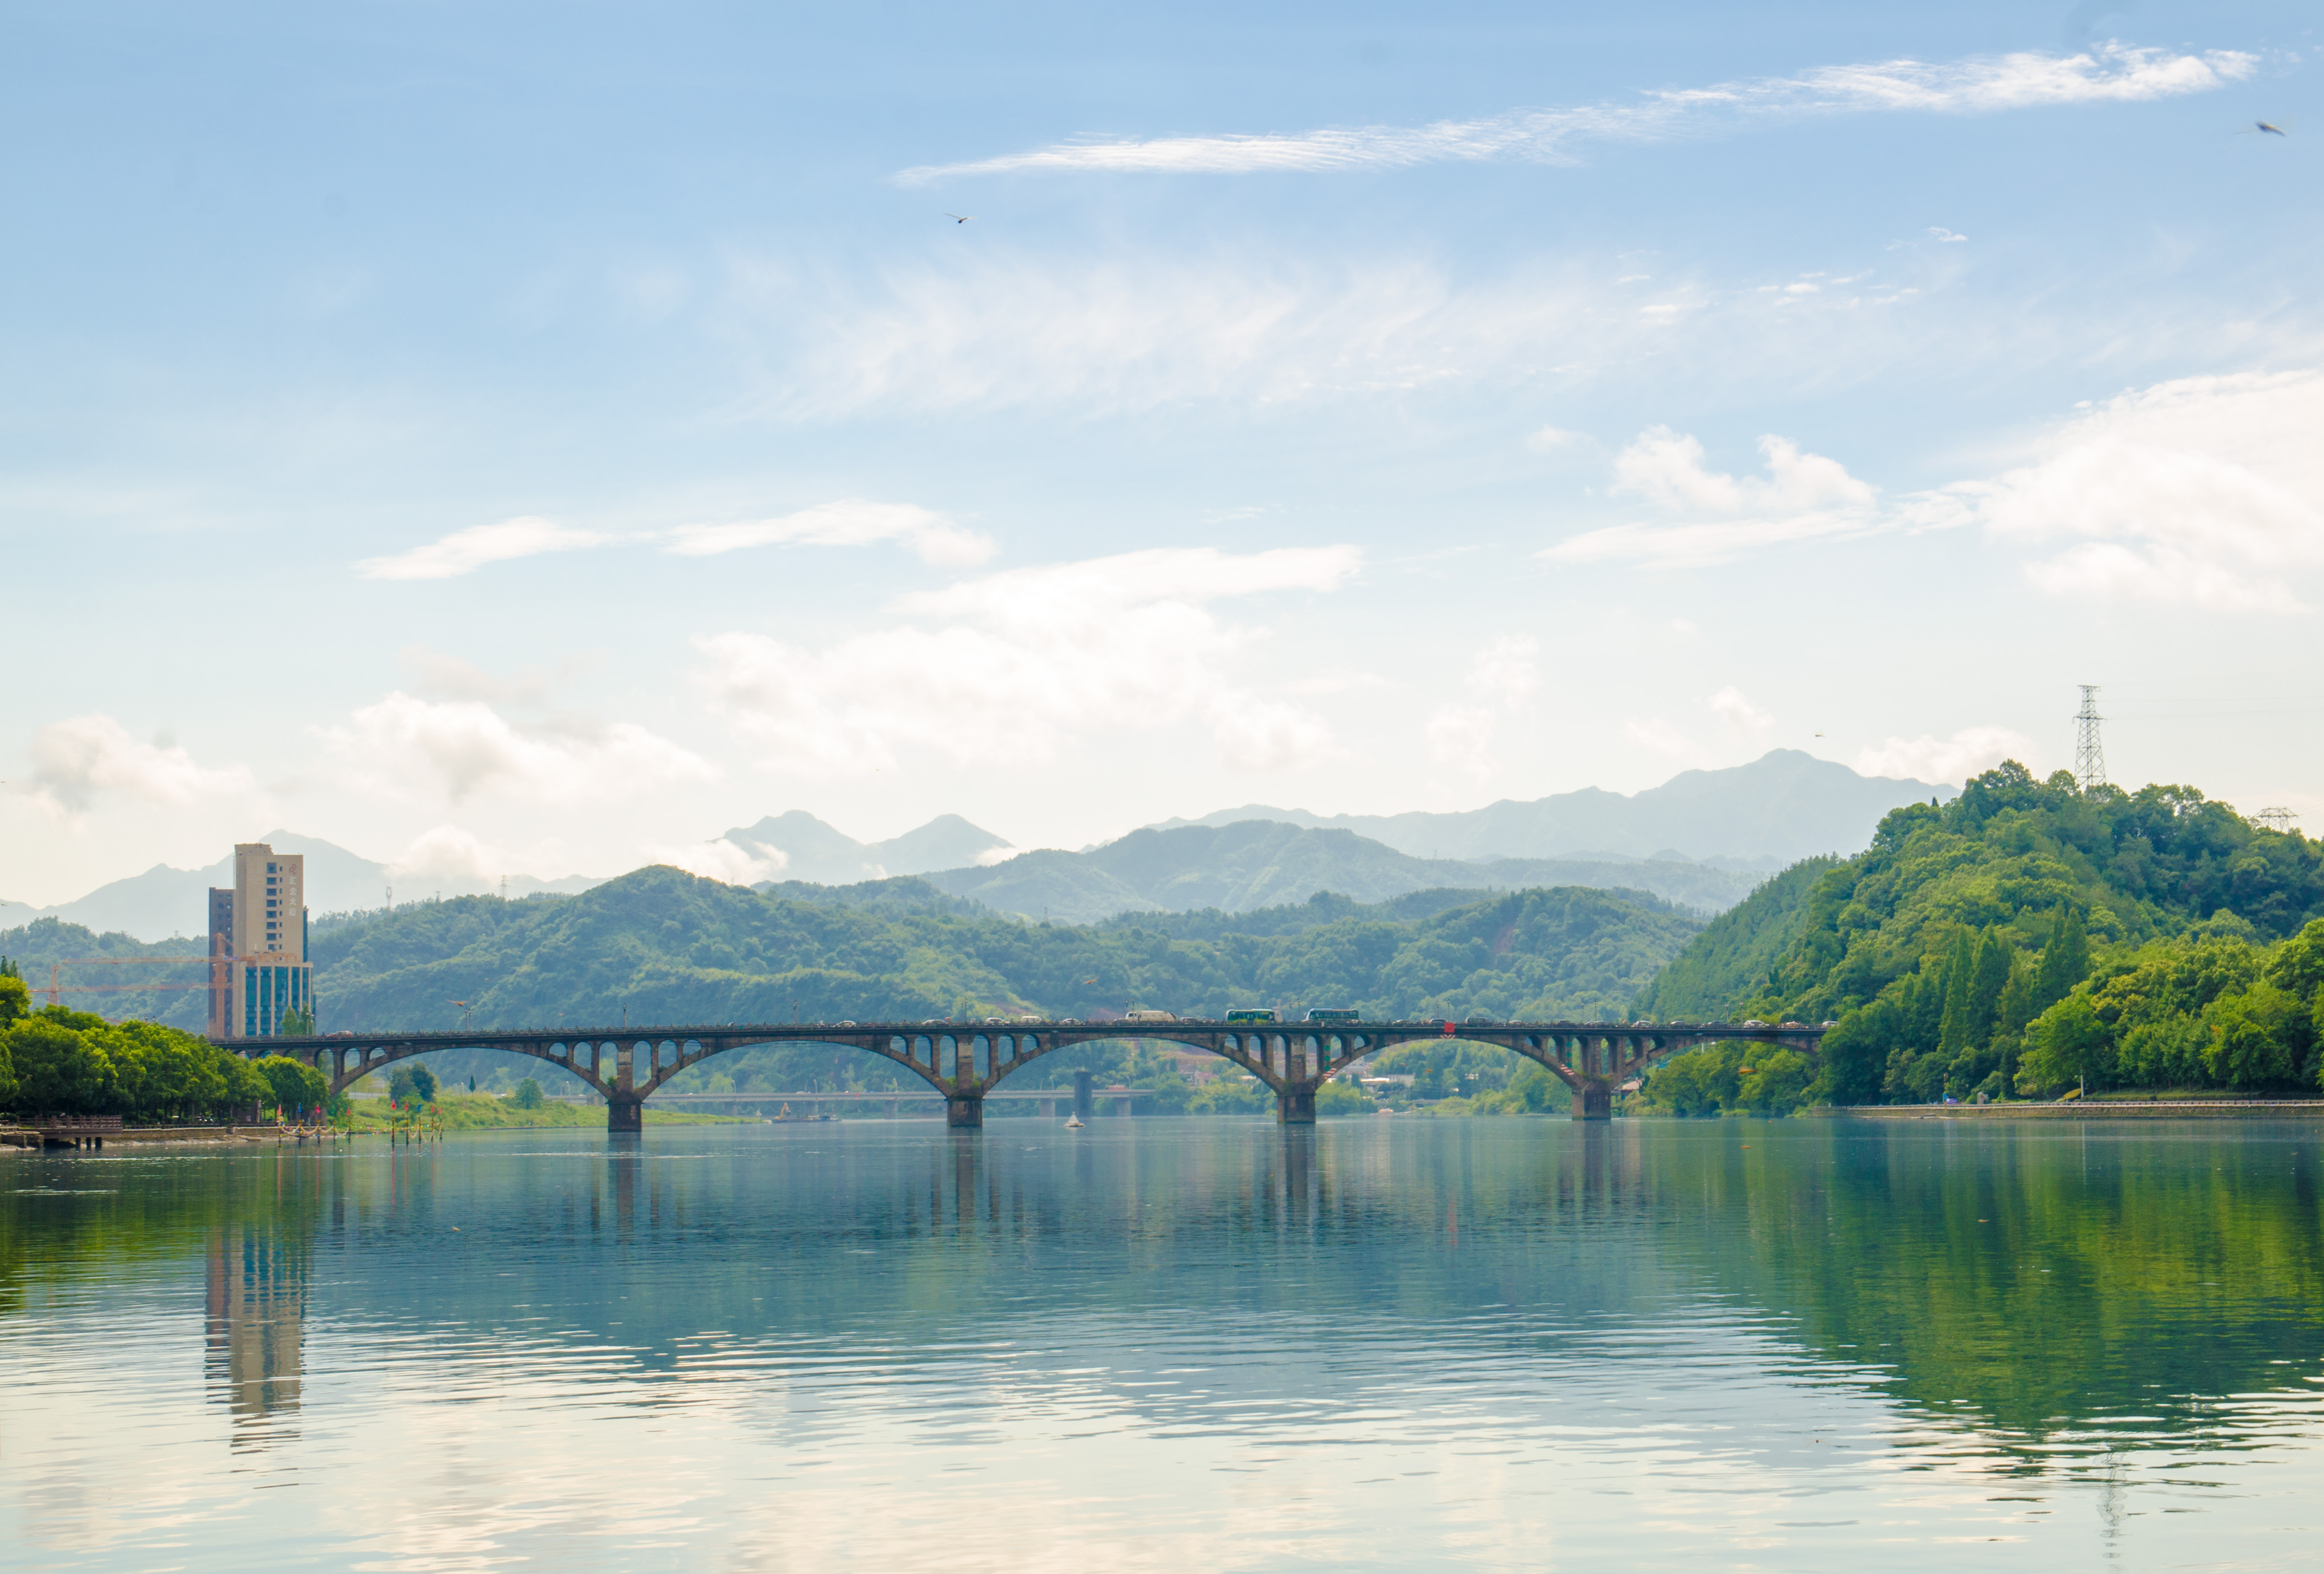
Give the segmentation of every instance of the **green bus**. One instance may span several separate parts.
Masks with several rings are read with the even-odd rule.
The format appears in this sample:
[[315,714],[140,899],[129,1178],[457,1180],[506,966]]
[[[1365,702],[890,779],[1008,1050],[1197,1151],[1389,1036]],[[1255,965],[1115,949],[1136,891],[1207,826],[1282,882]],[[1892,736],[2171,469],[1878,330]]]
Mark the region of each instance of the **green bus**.
[[1278,1015],[1276,1009],[1269,1008],[1239,1008],[1227,1010],[1225,1020],[1228,1024],[1270,1024],[1278,1021]]
[[1363,1019],[1361,1011],[1350,1008],[1316,1008],[1306,1011],[1305,1020],[1310,1023],[1349,1023],[1359,1022]]

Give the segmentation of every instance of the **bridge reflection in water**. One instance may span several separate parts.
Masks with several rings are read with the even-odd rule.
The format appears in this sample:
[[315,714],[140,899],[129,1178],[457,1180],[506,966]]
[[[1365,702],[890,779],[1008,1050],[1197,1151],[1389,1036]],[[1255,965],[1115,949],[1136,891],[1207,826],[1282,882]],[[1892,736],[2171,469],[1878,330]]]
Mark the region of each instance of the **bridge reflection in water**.
[[1317,1088],[1372,1054],[1399,1045],[1452,1038],[1501,1046],[1545,1068],[1571,1089],[1575,1119],[1609,1119],[1614,1091],[1621,1082],[1673,1054],[1721,1041],[1755,1042],[1817,1055],[1823,1028],[1793,1022],[1777,1026],[1714,1023],[1516,1023],[1454,1026],[1443,1021],[1253,1025],[1186,1021],[1095,1023],[1022,1021],[1009,1023],[736,1025],[471,1033],[382,1034],[234,1041],[228,1046],[244,1053],[289,1054],[325,1072],[334,1092],[402,1059],[449,1050],[494,1049],[532,1056],[572,1072],[606,1100],[611,1131],[641,1131],[643,1102],[674,1077],[720,1054],[771,1045],[803,1044],[856,1048],[901,1065],[945,1098],[951,1127],[981,1128],[984,1100],[1006,1077],[1063,1049],[1121,1039],[1157,1040],[1215,1054],[1255,1076],[1275,1092],[1281,1125],[1313,1125]]

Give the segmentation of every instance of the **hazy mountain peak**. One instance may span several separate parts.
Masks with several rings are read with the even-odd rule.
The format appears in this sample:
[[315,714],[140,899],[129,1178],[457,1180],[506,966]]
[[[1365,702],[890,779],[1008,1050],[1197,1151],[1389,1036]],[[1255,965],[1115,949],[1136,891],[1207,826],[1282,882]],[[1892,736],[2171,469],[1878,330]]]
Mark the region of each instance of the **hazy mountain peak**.
[[1903,804],[1953,795],[1956,788],[1917,781],[1861,776],[1848,767],[1794,750],[1777,749],[1743,766],[1682,771],[1663,784],[1628,796],[1592,787],[1530,801],[1504,799],[1468,812],[1327,816],[1254,805],[1150,827],[1166,830],[1263,820],[1316,829],[1347,829],[1416,857],[1477,861],[1499,858],[1669,858],[1775,867],[1820,852],[1860,851],[1885,814]]
[[804,810],[794,809],[725,833],[723,839],[759,856],[770,850],[783,855],[779,879],[825,885],[847,885],[978,863],[991,853],[1009,848],[1010,843],[955,815],[945,814],[909,832],[881,842],[862,843]]

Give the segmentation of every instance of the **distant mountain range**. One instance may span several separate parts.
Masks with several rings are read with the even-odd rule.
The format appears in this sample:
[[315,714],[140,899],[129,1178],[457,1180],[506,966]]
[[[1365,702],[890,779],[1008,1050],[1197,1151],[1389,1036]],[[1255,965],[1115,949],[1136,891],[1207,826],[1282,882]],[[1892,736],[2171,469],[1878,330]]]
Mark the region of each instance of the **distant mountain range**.
[[1255,805],[1158,824],[1159,830],[1266,819],[1311,828],[1348,830],[1416,858],[1465,860],[1557,858],[1591,861],[1673,856],[1716,865],[1770,870],[1817,853],[1857,851],[1867,845],[1882,815],[1903,804],[1954,796],[1955,788],[1908,779],[1863,777],[1844,766],[1791,750],[1775,750],[1749,764],[1723,769],[1685,771],[1660,787],[1628,796],[1589,788],[1525,802],[1504,800],[1471,812],[1325,816]]
[[1010,843],[954,815],[943,815],[913,831],[884,842],[867,844],[854,841],[803,810],[766,817],[753,826],[728,830],[721,839],[762,860],[774,853],[783,879],[825,885],[844,885],[972,865],[989,855],[1009,852]]
[[[1370,903],[1434,888],[1482,890],[1563,885],[1640,890],[1711,913],[1731,907],[1766,874],[1805,855],[1860,851],[1883,814],[1906,802],[1950,796],[1954,789],[1912,780],[1868,778],[1794,750],[1776,750],[1744,767],[1686,773],[1631,796],[1591,789],[1458,813],[1325,816],[1257,805],[1149,827],[1096,848],[1016,853],[1006,840],[949,814],[890,841],[863,844],[799,809],[770,816],[717,838],[783,883],[837,887],[918,874],[943,891],[1012,913],[1084,923],[1123,913],[1217,909],[1241,913],[1333,891]],[[42,916],[155,941],[199,932],[208,888],[229,879],[229,858],[203,870],[159,866],[51,908],[0,907],[0,927]],[[315,914],[375,909],[392,881],[389,867],[316,839],[278,829],[261,840],[307,857],[309,904]],[[492,893],[493,879],[407,876],[400,898]],[[510,876],[509,896],[578,893],[605,882],[603,878]]]
[[1085,852],[1038,850],[993,866],[927,872],[919,877],[939,889],[1001,911],[1083,925],[1128,912],[1180,912],[1203,908],[1240,913],[1298,903],[1325,890],[1372,904],[1416,891],[1450,888],[1484,892],[1542,887],[1584,887],[1645,891],[1684,907],[1717,913],[1737,904],[1766,876],[1762,872],[1718,869],[1677,859],[1605,862],[1536,860],[1453,861],[1415,858],[1346,830],[1309,828],[1263,820],[1247,820],[1222,826],[1184,825],[1170,830],[1143,829]]
[[[149,941],[204,934],[208,888],[232,885],[231,852],[215,864],[197,870],[157,865],[141,874],[107,883],[78,899],[46,908],[0,907],[0,920],[11,926],[28,918],[51,916],[102,933],[118,931]],[[278,829],[256,839],[283,852],[305,855],[309,908],[314,914],[376,909],[384,904],[388,887],[394,882],[388,865],[368,860],[332,843]],[[500,882],[485,879],[432,875],[407,879],[398,903],[440,895],[476,895],[498,892]],[[506,887],[512,898],[540,892],[573,894],[604,882],[600,878],[573,876],[549,880],[512,874]]]

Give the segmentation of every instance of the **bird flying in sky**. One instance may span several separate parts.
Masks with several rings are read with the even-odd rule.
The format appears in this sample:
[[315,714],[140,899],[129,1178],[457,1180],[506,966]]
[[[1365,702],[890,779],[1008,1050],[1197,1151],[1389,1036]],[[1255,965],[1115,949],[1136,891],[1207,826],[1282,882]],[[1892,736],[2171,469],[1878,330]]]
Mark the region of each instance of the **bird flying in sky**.
[[975,216],[964,216],[946,212],[945,216],[953,218],[956,224],[964,224],[971,221]]

